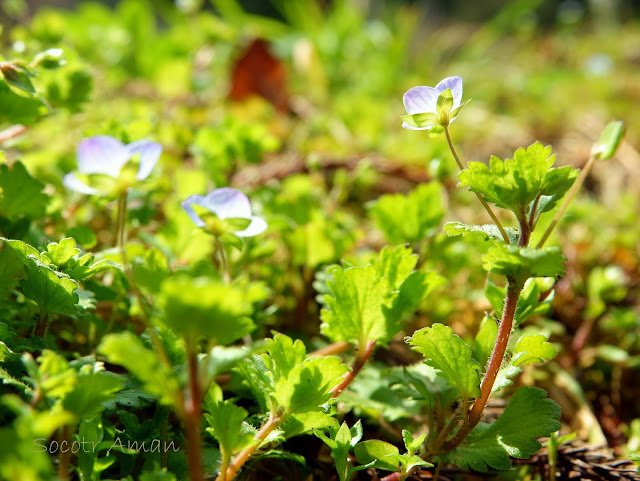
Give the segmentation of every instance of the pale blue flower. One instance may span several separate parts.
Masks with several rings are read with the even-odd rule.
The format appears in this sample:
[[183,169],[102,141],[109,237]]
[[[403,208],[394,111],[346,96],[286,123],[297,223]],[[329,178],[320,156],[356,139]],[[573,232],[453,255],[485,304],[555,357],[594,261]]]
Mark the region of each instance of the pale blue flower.
[[138,170],[135,177],[139,181],[146,179],[150,174],[162,151],[162,147],[159,143],[145,139],[136,141],[126,145],[117,139],[109,136],[99,135],[84,140],[78,145],[77,156],[78,170],[64,176],[63,183],[67,188],[89,195],[104,194],[104,192],[88,185],[79,178],[77,174],[86,175],[99,174],[106,175],[115,179],[119,178],[122,168],[134,157],[139,156]]
[[[428,130],[438,123],[439,114],[437,110],[437,105],[438,97],[449,88],[453,97],[453,104],[451,111],[457,114],[456,110],[461,106],[463,91],[463,85],[462,78],[458,76],[453,76],[444,79],[437,84],[436,87],[422,86],[413,87],[404,94],[403,101],[405,107],[409,115],[422,114],[433,114],[432,121],[420,127],[411,126],[405,120],[402,125],[403,128],[414,130]],[[450,124],[455,118],[455,114],[448,121]]]
[[235,218],[240,219],[246,219],[251,222],[244,230],[231,232],[238,237],[249,237],[257,235],[265,231],[267,227],[266,221],[259,217],[253,216],[249,199],[245,194],[233,188],[226,187],[213,190],[205,196],[195,194],[190,196],[181,203],[182,206],[193,222],[199,227],[205,227],[206,224],[195,211],[192,206],[197,205],[211,212],[218,218],[222,220]]

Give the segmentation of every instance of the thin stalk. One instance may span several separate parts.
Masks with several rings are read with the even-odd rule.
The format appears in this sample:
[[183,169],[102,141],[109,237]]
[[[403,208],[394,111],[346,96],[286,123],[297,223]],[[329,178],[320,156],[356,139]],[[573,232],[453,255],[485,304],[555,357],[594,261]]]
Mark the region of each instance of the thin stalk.
[[37,321],[34,331],[34,336],[36,336],[44,338],[48,324],[49,317],[49,313],[45,312],[41,313]]
[[[504,228],[501,223],[488,204],[482,197],[480,194],[476,193],[477,198],[481,203],[492,220],[498,228],[503,239],[505,243],[510,244],[509,238]],[[447,141],[451,152],[458,166],[461,171],[465,169],[465,167],[459,157],[455,149],[450,136],[448,126],[445,126],[444,129]]]
[[536,247],[541,248],[547,240],[563,216],[576,193],[595,164],[596,158],[591,156],[581,171],[579,175],[566,196],[562,205],[554,217],[551,223],[546,230]]
[[535,216],[536,218],[536,213],[541,196],[540,193],[536,198],[532,207],[529,217],[529,221],[528,223],[530,233],[531,231],[532,233],[534,229],[536,224]]
[[440,430],[433,444],[433,450],[437,451],[441,445],[445,442],[450,433],[458,426],[459,421],[463,418],[463,414],[468,407],[467,400],[463,400],[458,407],[450,420],[443,429]]
[[27,128],[21,124],[16,124],[0,132],[0,145],[9,140],[25,132]]
[[314,357],[320,357],[339,354],[346,351],[351,347],[351,343],[345,341],[343,342],[336,342],[314,351],[309,354],[309,356]]
[[231,277],[230,272],[229,265],[225,249],[223,244],[217,236],[215,236],[215,249],[219,256],[221,264],[223,280],[225,284],[229,284],[231,281]]
[[482,417],[483,411],[491,394],[495,381],[505,355],[513,325],[517,303],[522,287],[522,286],[513,279],[508,279],[507,294],[502,317],[496,342],[494,346],[486,372],[481,385],[481,396],[475,399],[471,409],[467,418],[460,428],[453,437],[443,444],[444,450],[451,450],[460,444],[480,421]]
[[188,340],[187,345],[188,387],[187,395],[184,399],[184,424],[187,441],[187,458],[190,477],[190,481],[204,481],[204,476],[202,458],[202,451],[200,431],[201,417],[201,392],[198,374],[198,366],[197,353],[194,342]]
[[[61,430],[61,436],[60,445],[61,447],[58,460],[58,478],[62,481],[67,481],[69,479],[71,448],[71,439],[73,435],[72,430],[70,425],[64,425]],[[62,449],[63,443],[66,443],[67,449]]]
[[281,419],[280,414],[276,414],[272,413],[267,422],[263,425],[254,438],[255,442],[251,445],[243,450],[234,458],[232,463],[228,467],[224,475],[221,473],[216,479],[216,481],[232,481],[242,466],[246,463],[259,447],[269,434],[279,426],[283,420]]
[[155,331],[152,327],[146,308],[146,302],[142,293],[136,283],[128,261],[126,249],[126,222],[127,192],[125,191],[119,195],[118,199],[116,229],[116,244],[120,252],[124,274],[138,302],[143,321],[148,330],[152,343],[164,365],[171,369],[173,368],[160,339]]
[[366,363],[375,348],[376,342],[375,340],[371,340],[366,345],[364,351],[360,348],[350,371],[338,385],[331,389],[332,395],[333,398],[337,397],[341,392],[349,386]]
[[226,454],[221,454],[220,473],[218,478],[216,478],[220,481],[226,481],[226,477],[227,471],[230,461],[230,457],[229,455],[225,453]]

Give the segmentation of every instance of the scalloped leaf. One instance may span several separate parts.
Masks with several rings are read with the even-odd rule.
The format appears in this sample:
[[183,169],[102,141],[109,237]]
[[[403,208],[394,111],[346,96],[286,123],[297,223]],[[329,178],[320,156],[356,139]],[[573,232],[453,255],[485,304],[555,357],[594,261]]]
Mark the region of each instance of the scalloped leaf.
[[408,341],[413,349],[424,355],[427,359],[426,364],[440,370],[439,375],[457,387],[460,392],[462,398],[469,399],[480,396],[480,366],[472,357],[472,350],[460,337],[455,334],[451,328],[442,324],[437,323],[430,327],[417,330]]

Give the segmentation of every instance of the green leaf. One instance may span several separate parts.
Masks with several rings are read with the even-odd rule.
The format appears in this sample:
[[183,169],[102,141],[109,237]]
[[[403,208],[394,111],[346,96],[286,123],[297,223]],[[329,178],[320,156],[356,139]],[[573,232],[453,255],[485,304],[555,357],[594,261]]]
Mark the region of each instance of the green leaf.
[[255,429],[251,429],[244,421],[248,415],[247,410],[235,405],[232,401],[228,400],[222,402],[216,403],[209,407],[211,413],[204,416],[209,426],[206,430],[209,433],[218,441],[223,459],[228,459],[252,443],[255,435]]
[[363,432],[361,422],[357,421],[353,427],[350,429],[345,421],[340,426],[336,420],[330,429],[330,437],[328,437],[320,431],[314,429],[314,434],[330,447],[331,451],[331,455],[334,460],[340,481],[348,481],[350,478],[350,465],[348,458],[350,450],[359,442],[362,437]]
[[30,64],[34,67],[40,66],[46,69],[55,69],[60,67],[66,64],[63,50],[59,48],[52,48],[41,52],[36,55]]
[[565,167],[558,169],[552,167],[555,159],[550,146],[544,147],[541,143],[537,142],[526,148],[521,148],[515,151],[513,159],[502,160],[492,155],[488,166],[480,162],[470,162],[467,168],[459,174],[460,184],[469,186],[470,190],[483,196],[486,201],[493,203],[500,207],[512,210],[519,219],[523,216],[530,203],[540,195],[551,196],[562,196],[571,185],[575,177],[574,169],[570,167]]
[[557,354],[557,350],[548,340],[544,335],[524,334],[518,340],[514,348],[514,355],[511,362],[514,366],[521,366],[533,363],[541,363],[554,358]]
[[[440,376],[438,370],[424,363],[417,363],[408,367],[402,366],[401,375],[397,375],[397,381],[393,384],[395,396],[404,399],[411,398],[425,405],[427,410],[432,411],[439,409],[444,411],[454,402],[459,399],[459,391],[456,387]],[[396,404],[400,405],[403,403],[396,401]],[[405,415],[407,411],[405,408]],[[355,380],[358,381],[359,377]]]
[[[90,443],[89,446],[97,446],[103,439],[103,429],[101,416],[97,415],[89,419],[84,419],[80,421],[78,428],[78,437],[84,442]],[[78,469],[82,476],[83,481],[93,481],[100,478],[94,477],[94,469],[95,463],[98,453],[93,449],[80,449],[78,453]]]
[[[371,205],[369,212],[375,221],[379,229],[382,230],[388,242],[392,244],[415,243],[434,235],[444,215],[443,197],[444,193],[443,187],[437,182],[423,183],[406,195],[400,194],[389,194],[381,196],[376,202]],[[402,211],[402,215],[397,214]]]
[[73,390],[65,396],[62,405],[66,410],[75,414],[79,420],[89,418],[94,416],[101,412],[104,408],[101,404],[112,399],[113,395],[122,388],[124,382],[121,377],[109,372],[99,372],[90,374],[78,375]]
[[19,123],[29,125],[34,123],[49,111],[42,99],[38,98],[28,97],[18,94],[11,89],[7,83],[0,81],[0,104],[2,107],[0,110],[0,122],[8,123],[12,125]]
[[327,402],[331,396],[330,390],[338,384],[347,370],[337,357],[305,358],[305,349],[301,341],[294,342],[285,335],[280,334],[267,344],[268,353],[248,359],[239,365],[238,369],[249,385],[264,410],[275,412],[280,410],[284,411],[283,418],[293,415],[323,411],[319,406]]
[[77,243],[85,249],[90,249],[97,244],[97,238],[95,234],[92,230],[87,227],[83,226],[76,226],[67,230],[65,233],[66,236],[71,237],[75,239]]
[[559,429],[562,425],[558,422],[561,412],[560,407],[553,401],[546,398],[546,392],[542,389],[531,387],[521,387],[513,396],[502,415],[492,425],[480,424],[469,437],[466,443],[454,449],[447,457],[448,461],[464,469],[473,469],[477,471],[486,472],[488,467],[501,470],[509,469],[511,465],[509,456],[521,459],[528,458],[541,448],[541,444],[537,441],[536,437],[548,436]]
[[476,336],[473,351],[473,357],[481,366],[485,366],[493,350],[493,348],[496,342],[498,331],[498,325],[493,317],[489,315],[485,315],[482,322],[479,330]]
[[45,187],[43,183],[37,180],[30,175],[23,164],[19,161],[12,164],[11,168],[5,163],[0,165],[0,215],[12,219],[27,217],[31,219],[36,219],[42,217],[45,213],[46,207],[49,201],[49,197],[42,192]]
[[389,443],[379,440],[374,439],[361,442],[356,445],[354,449],[354,453],[361,464],[368,464],[373,463],[370,467],[390,471],[399,471],[399,464],[394,457],[400,454],[397,447]]
[[[502,235],[495,224],[477,225],[469,225],[459,222],[449,222],[444,225],[443,230],[449,237],[461,235],[466,237],[469,234],[476,234],[481,236],[485,239],[496,241],[503,241]],[[517,244],[519,236],[517,229],[507,227],[505,230],[510,241],[513,245]]]
[[402,432],[403,439],[407,453],[412,457],[424,442],[428,434],[429,433],[425,433],[415,438],[414,438],[412,433],[404,428]]
[[315,429],[324,429],[332,425],[334,418],[329,414],[318,411],[311,411],[309,412],[295,414],[287,417],[280,427],[282,431],[284,438],[288,439],[295,436],[311,433]]
[[141,339],[130,331],[114,334],[109,334],[104,337],[98,349],[100,353],[106,356],[110,363],[123,366],[143,383],[145,390],[151,394],[158,396],[160,403],[171,405],[176,402],[179,389],[179,384],[173,372],[161,362],[157,354],[146,348]]
[[79,285],[66,275],[56,271],[36,260],[29,258],[25,266],[27,277],[20,282],[20,286],[25,297],[29,298],[37,303],[41,314],[59,314],[71,316],[77,313],[75,305],[79,302],[77,291]]
[[615,154],[625,134],[625,129],[623,121],[613,121],[606,125],[599,139],[593,147],[591,152],[594,157],[600,160],[608,160]]
[[307,359],[302,363],[295,366],[287,375],[282,377],[276,382],[273,397],[279,406],[284,409],[287,414],[298,414],[320,410],[319,406],[327,402],[331,396],[330,390],[340,382],[342,376],[347,372],[347,368],[335,357]]
[[11,248],[0,250],[0,298],[4,299],[6,293],[14,288],[18,283],[18,277],[23,275],[24,271],[24,264],[15,252]]
[[262,284],[251,284],[247,287],[226,284],[219,280],[203,278],[191,279],[186,276],[166,279],[162,284],[160,304],[164,312],[164,322],[175,332],[185,337],[204,338],[219,344],[228,344],[250,333],[254,328],[254,323],[249,316],[254,312],[253,303],[263,300],[267,293]]
[[397,455],[389,455],[385,458],[390,461],[393,460],[397,462],[401,467],[400,471],[405,473],[414,468],[422,466],[428,467],[432,467],[434,465],[425,461],[420,457],[416,455],[402,454]]
[[74,256],[80,253],[80,249],[77,248],[75,239],[71,238],[64,238],[58,243],[51,243],[47,245],[47,250],[44,254],[50,259],[51,263],[60,268],[67,264]]
[[325,306],[321,313],[323,323],[321,327],[323,333],[334,342],[347,341],[357,345],[363,350],[369,340],[375,340],[382,344],[387,343],[400,329],[400,322],[404,315],[413,311],[427,294],[440,281],[439,276],[412,271],[418,259],[408,247],[400,246],[395,248],[385,247],[371,265],[363,267],[335,267],[330,272],[334,278],[326,282],[330,293],[324,297]]
[[282,334],[276,334],[273,339],[268,339],[266,342],[267,351],[270,357],[264,359],[268,359],[270,369],[273,374],[273,379],[276,383],[280,378],[286,377],[292,372],[294,368],[304,362],[306,355],[306,348],[303,342],[300,340],[293,341],[290,337]]
[[541,249],[524,247],[520,247],[502,244],[492,247],[482,257],[484,269],[490,272],[503,275],[509,278],[513,278],[518,284],[523,285],[527,279],[534,277],[555,277],[564,275],[566,258],[561,253],[559,247],[546,247]]
[[472,359],[471,350],[468,345],[447,326],[437,323],[430,327],[417,330],[408,341],[413,349],[424,355],[427,359],[427,364],[441,371],[439,375],[455,385],[459,390],[462,398],[467,399],[478,397],[480,393],[480,379],[479,375],[480,365]]
[[29,77],[34,76],[26,69],[13,63],[0,62],[0,69],[7,83],[18,89],[31,94],[35,93],[35,89]]

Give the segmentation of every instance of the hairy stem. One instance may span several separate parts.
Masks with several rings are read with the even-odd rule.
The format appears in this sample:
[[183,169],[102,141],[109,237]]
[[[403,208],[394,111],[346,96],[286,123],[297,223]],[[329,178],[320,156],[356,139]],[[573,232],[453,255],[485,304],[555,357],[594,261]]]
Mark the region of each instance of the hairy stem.
[[280,414],[272,414],[270,416],[268,421],[263,425],[254,438],[255,442],[251,445],[239,453],[228,467],[224,475],[221,473],[216,479],[216,481],[232,481],[240,469],[251,457],[270,433],[280,425],[282,421]]
[[200,431],[201,417],[201,392],[198,374],[198,367],[197,352],[195,348],[195,342],[189,341],[187,345],[188,381],[188,389],[187,394],[184,398],[184,418],[185,432],[187,440],[187,458],[190,477],[190,481],[204,481],[204,477],[202,459],[202,452]]
[[[505,243],[510,244],[509,238],[504,228],[499,220],[486,201],[482,197],[480,194],[476,193],[477,198],[481,203],[492,220],[498,228],[503,239]],[[447,141],[451,152],[460,170],[464,170],[465,166],[460,159],[455,149],[450,136],[448,126],[445,126],[444,129]]]
[[581,171],[579,175],[566,196],[562,205],[554,217],[551,223],[542,236],[536,247],[541,248],[547,240],[563,216],[576,193],[595,164],[596,158],[591,156]]
[[445,450],[451,450],[460,444],[480,421],[485,407],[490,396],[498,373],[505,355],[513,325],[517,303],[522,287],[522,286],[513,279],[508,279],[507,293],[501,321],[497,338],[488,364],[486,373],[481,384],[481,396],[475,399],[467,418],[455,435],[443,445]]
[[338,385],[331,389],[332,395],[333,398],[337,397],[341,392],[349,386],[364,366],[375,348],[376,342],[375,340],[371,340],[366,345],[364,352],[360,349],[350,371]]

